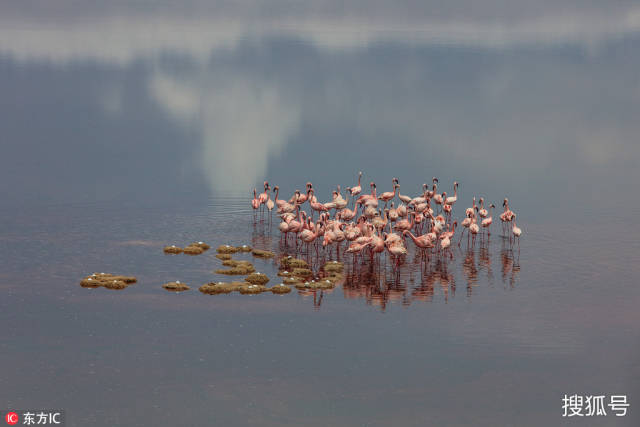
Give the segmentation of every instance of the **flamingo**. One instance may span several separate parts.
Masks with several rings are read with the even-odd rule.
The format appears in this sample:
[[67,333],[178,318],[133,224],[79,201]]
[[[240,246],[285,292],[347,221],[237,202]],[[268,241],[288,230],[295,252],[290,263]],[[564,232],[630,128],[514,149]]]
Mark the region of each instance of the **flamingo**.
[[363,172],[359,171],[358,182],[357,186],[352,187],[350,188],[350,192],[352,197],[359,195],[361,191],[361,181],[362,173]]
[[[450,239],[448,235],[444,235],[441,239],[440,244],[443,254],[450,248],[451,243]],[[451,258],[453,258],[453,256],[451,252],[449,251]]]
[[398,197],[403,203],[408,204],[411,202],[412,198],[409,196],[398,193]]
[[252,200],[251,201],[251,205],[254,210],[254,214],[256,209],[258,209],[260,205],[259,200],[257,197],[257,191],[254,187],[254,196]]
[[465,215],[468,217],[473,214],[475,213],[476,205],[476,198],[474,195],[473,200],[473,205],[471,208],[467,208],[465,212]]
[[404,219],[396,222],[395,227],[394,227],[396,231],[403,232],[406,230],[408,230],[412,229],[414,225],[415,213],[415,212],[411,211],[413,212],[409,212],[408,217],[412,217],[410,222],[409,219]]
[[391,207],[388,212],[388,218],[391,222],[395,222],[398,218],[399,216],[397,211],[398,210],[394,208],[394,202],[392,202],[391,205]]
[[512,231],[514,238],[517,237],[518,239],[518,245],[519,247],[519,242],[522,231],[516,224],[516,216],[514,213],[512,218],[513,224]]
[[268,197],[269,183],[266,181],[264,181],[264,192],[260,194],[258,198],[260,206],[265,204],[267,202],[269,195]]
[[343,208],[337,215],[341,220],[348,221],[352,220],[356,215],[356,212],[347,208]]
[[423,254],[427,254],[427,249],[430,249],[434,247],[433,241],[426,233],[418,237],[416,236],[408,230],[403,231],[403,236],[409,236],[413,241],[416,246],[422,250]]
[[275,193],[275,204],[279,209],[288,203],[286,201],[282,199],[278,199],[279,193],[279,186],[275,185],[277,186],[274,186],[273,190]]
[[376,184],[373,182],[370,183],[371,190],[371,194],[366,194],[362,195],[358,198],[356,203],[359,205],[363,205],[367,202],[369,202],[377,207],[377,205]]
[[390,246],[397,243],[402,241],[401,237],[395,233],[391,232],[392,233],[383,233],[385,244],[386,246]]
[[381,200],[385,202],[385,209],[386,207],[388,202],[394,198],[396,194],[398,188],[400,187],[398,183],[396,185],[395,180],[393,185],[394,191],[392,192],[385,192],[381,194],[377,199]]
[[483,219],[487,217],[488,213],[488,212],[484,207],[484,199],[482,196],[479,200],[480,205],[480,209],[478,211],[478,215]]
[[398,241],[398,242],[391,245],[387,247],[387,250],[392,257],[395,258],[395,267],[397,268],[399,264],[400,260],[401,257],[407,254],[407,250],[406,248],[402,243],[402,241]]
[[493,209],[496,206],[493,204],[490,205],[491,214],[486,218],[481,221],[481,225],[482,227],[487,229],[488,236],[490,236],[490,227],[492,223],[492,219]]
[[402,203],[398,206],[397,211],[397,213],[399,217],[406,217],[408,213],[407,211],[407,207]]
[[443,202],[447,205],[451,205],[452,206],[457,200],[457,194],[458,182],[454,182],[453,189],[454,187],[454,195],[446,198]]
[[469,227],[469,232],[473,235],[472,239],[474,243],[475,242],[475,238],[479,231],[479,227],[476,221],[476,216],[472,217],[472,221]]
[[509,202],[507,198],[504,198],[503,204],[504,210],[500,217],[502,224],[504,230],[505,225],[512,220],[515,215],[509,208]]
[[421,196],[418,196],[412,199],[409,203],[410,204],[415,205],[413,206],[423,203],[425,203],[428,196],[427,184],[423,184],[423,192]]
[[274,209],[274,203],[269,194],[269,197],[266,203],[267,208],[269,211],[271,215],[272,212],[273,207]]
[[473,220],[473,216],[475,216],[475,211],[472,212],[467,214],[467,217],[462,221],[460,225],[464,228],[461,234],[458,245],[460,246],[460,243],[464,234],[465,229],[467,229],[468,230]]
[[443,200],[441,195],[437,193],[437,185],[440,181],[438,179],[434,177],[433,180],[433,189],[431,193],[431,198],[437,203],[435,204],[441,205]]

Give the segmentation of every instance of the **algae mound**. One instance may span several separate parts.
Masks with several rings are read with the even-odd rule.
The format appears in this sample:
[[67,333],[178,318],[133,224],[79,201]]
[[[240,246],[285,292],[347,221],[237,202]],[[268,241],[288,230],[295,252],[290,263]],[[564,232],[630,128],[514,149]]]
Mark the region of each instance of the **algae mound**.
[[269,258],[271,258],[275,256],[275,253],[269,251],[257,249],[254,248],[251,252],[254,257]]
[[245,282],[233,282],[229,283],[225,282],[210,282],[200,287],[199,291],[206,294],[226,294],[240,289],[240,287],[249,284]]
[[291,272],[293,276],[304,277],[308,277],[313,276],[313,271],[307,268],[294,268]]
[[250,252],[252,251],[252,247],[247,245],[243,245],[236,247],[237,251],[242,252]]
[[225,253],[219,253],[215,255],[216,257],[217,258],[221,260],[228,260],[232,259],[232,258],[231,254]]
[[183,249],[184,254],[191,255],[197,255],[202,254],[205,250],[199,246],[193,246],[189,245]]
[[94,273],[83,278],[80,283],[81,287],[90,288],[104,287],[110,289],[123,289],[127,287],[131,284],[136,283],[137,279],[133,276],[115,275],[108,273]]
[[241,294],[258,294],[266,291],[269,290],[266,286],[258,284],[245,284],[247,285],[243,285],[238,289]]
[[344,269],[344,264],[340,262],[336,261],[329,261],[323,266],[323,270],[326,272],[342,272]]
[[238,252],[238,248],[228,245],[221,245],[216,249],[217,253],[222,253],[229,254]]
[[189,286],[179,281],[175,281],[173,282],[169,282],[162,285],[163,288],[169,291],[177,292],[189,290],[190,288]]
[[235,275],[244,275],[252,273],[255,271],[255,267],[248,261],[228,260],[223,261],[223,265],[231,267],[230,269],[218,269],[214,272],[218,274]]
[[268,290],[275,294],[283,294],[290,293],[291,291],[290,287],[285,285],[286,284],[281,283],[270,288]]
[[291,270],[291,269],[296,268],[307,268],[309,267],[307,262],[301,259],[295,258],[289,256],[280,259],[280,263],[283,268]]
[[103,285],[105,288],[117,290],[125,289],[128,285],[128,284],[123,281],[114,279],[115,280],[109,280],[105,281]]
[[170,245],[172,246],[165,246],[163,249],[164,253],[171,254],[177,254],[182,253],[183,249],[174,245]]
[[199,247],[205,251],[209,249],[210,249],[210,245],[207,244],[207,243],[200,241],[196,242],[194,242],[189,245],[190,246],[195,246]]
[[269,282],[269,277],[262,273],[253,273],[248,275],[245,279],[245,281],[250,283],[252,284],[263,285]]
[[331,280],[325,279],[321,279],[317,281],[315,280],[308,281],[303,283],[299,283],[294,285],[297,289],[302,290],[312,290],[321,289],[319,290],[328,289],[332,289],[336,286]]
[[304,282],[304,279],[302,279],[295,277],[284,277],[282,281],[283,284],[292,285],[294,285],[298,283]]

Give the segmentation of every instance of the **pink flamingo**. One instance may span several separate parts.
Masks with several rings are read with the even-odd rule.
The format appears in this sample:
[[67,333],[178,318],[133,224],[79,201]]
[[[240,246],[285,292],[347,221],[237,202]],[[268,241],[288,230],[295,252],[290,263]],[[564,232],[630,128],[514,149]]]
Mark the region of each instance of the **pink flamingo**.
[[516,236],[518,240],[518,245],[519,247],[520,239],[521,234],[522,236],[522,231],[516,224],[516,214],[513,214],[512,220],[513,222],[512,232],[515,240]]
[[396,194],[397,190],[400,186],[398,186],[400,185],[395,183],[395,177],[393,186],[394,190],[393,192],[384,192],[377,198],[385,202],[385,209],[386,207],[388,202],[394,198]]
[[472,217],[472,221],[469,227],[469,231],[472,235],[472,243],[475,243],[475,238],[479,231],[479,227],[476,221],[476,216]]
[[416,236],[408,230],[403,231],[403,236],[409,236],[413,241],[416,246],[422,250],[422,254],[428,256],[427,250],[433,248],[434,246],[433,240],[426,234],[424,234],[418,237]]
[[362,172],[360,171],[359,170],[358,183],[356,186],[350,188],[349,190],[351,194],[352,198],[360,194],[361,190],[361,182]]
[[471,215],[475,214],[476,208],[476,198],[474,195],[473,200],[473,205],[471,208],[467,208],[465,212],[465,214],[468,218]]
[[408,213],[407,210],[407,206],[402,203],[398,206],[397,211],[397,213],[399,217],[406,217]]
[[257,191],[254,187],[254,196],[252,200],[251,201],[251,205],[254,210],[254,215],[255,213],[255,212],[260,206],[259,200],[257,197]]
[[478,212],[479,217],[483,219],[487,217],[488,213],[488,212],[484,207],[484,199],[482,196],[479,200],[480,206]]
[[450,205],[452,206],[457,200],[457,194],[458,182],[454,182],[454,195],[446,198],[444,201],[445,206],[446,205]]
[[274,186],[273,190],[275,193],[275,205],[279,208],[280,208],[287,204],[286,200],[280,199],[278,199],[279,193],[279,186]]
[[320,203],[321,202],[314,201],[313,194],[314,196],[314,190],[313,188],[309,188],[307,195],[309,199],[309,203],[312,209],[319,212],[324,212],[328,211],[324,204]]
[[490,207],[491,212],[489,216],[481,221],[481,225],[483,229],[487,229],[488,236],[492,235],[491,234],[490,231],[490,227],[492,223],[492,219],[493,209],[496,206],[493,204],[491,204]]
[[357,202],[356,200],[357,205],[363,205],[367,202],[369,202],[375,206],[373,207],[377,207],[377,205],[376,184],[373,182],[370,183],[371,190],[371,194],[364,194],[359,197],[358,196]]
[[413,212],[409,212],[408,217],[410,217],[411,221],[408,219],[404,219],[396,222],[394,229],[399,232],[402,233],[406,230],[410,230],[414,227],[415,212],[411,211]]
[[265,204],[266,203],[268,199],[268,195],[269,185],[267,181],[264,181],[264,192],[260,194],[258,198],[260,206]]

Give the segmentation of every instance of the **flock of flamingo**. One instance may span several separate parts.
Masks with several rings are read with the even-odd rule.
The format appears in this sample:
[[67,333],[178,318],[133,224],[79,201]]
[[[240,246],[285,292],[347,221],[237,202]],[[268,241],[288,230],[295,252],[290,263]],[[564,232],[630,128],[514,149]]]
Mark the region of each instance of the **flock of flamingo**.
[[[370,182],[371,194],[361,194],[362,172],[359,172],[357,185],[345,189],[346,200],[342,195],[339,185],[332,193],[332,200],[324,203],[318,201],[312,182],[307,182],[304,194],[297,189],[289,200],[279,199],[279,186],[271,188],[268,182],[264,181],[264,191],[258,194],[256,188],[251,203],[254,213],[260,211],[261,215],[276,208],[281,220],[278,227],[286,244],[292,234],[297,248],[298,242],[314,247],[317,255],[320,246],[330,252],[334,246],[338,256],[343,242],[347,242],[346,253],[354,254],[354,259],[368,255],[372,259],[386,251],[397,267],[407,253],[407,237],[411,240],[423,257],[429,259],[432,255],[453,257],[451,246],[459,222],[453,219],[453,208],[458,200],[458,182],[453,182],[453,195],[448,196],[446,192],[438,193],[438,179],[433,177],[431,189],[425,182],[422,187],[422,193],[414,197],[400,194],[400,184],[397,178],[392,179],[393,190],[378,194],[376,183]],[[468,244],[474,245],[476,238],[490,237],[495,205],[490,203],[486,210],[484,199],[473,197],[473,205],[465,209],[465,217],[460,223],[462,230],[457,243],[459,247],[466,230]],[[508,198],[504,198],[503,211],[499,216],[503,230],[503,236],[508,236],[510,244],[519,239],[523,232],[516,224],[516,213],[510,209]],[[309,206],[309,212],[303,210],[307,202]],[[275,194],[275,199],[271,200],[271,189]],[[400,201],[396,208],[396,197]]]

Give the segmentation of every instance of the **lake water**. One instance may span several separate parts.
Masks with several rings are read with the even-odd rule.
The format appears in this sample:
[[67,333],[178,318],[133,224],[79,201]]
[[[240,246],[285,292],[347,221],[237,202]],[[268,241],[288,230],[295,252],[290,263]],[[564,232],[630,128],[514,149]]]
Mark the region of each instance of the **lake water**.
[[[640,41],[633,8],[598,9],[598,5],[510,9],[497,14],[475,8],[440,9],[435,21],[417,4],[414,13],[392,14],[379,4],[363,15],[351,6],[308,9],[278,1],[275,11],[218,4],[210,8],[194,0],[178,12],[168,5],[77,6],[65,1],[45,9],[39,2],[0,6],[0,259],[0,381],[0,409],[64,408],[68,426],[186,425],[275,426],[563,425],[563,395],[627,395],[631,406],[626,416],[582,417],[575,425],[635,426],[639,424],[640,368],[640,245],[637,231],[640,136]],[[452,260],[434,260],[424,269],[411,252],[395,276],[388,259],[371,270],[355,268],[346,256],[346,282],[332,290],[281,295],[202,295],[199,285],[229,278],[213,273],[221,264],[213,249],[198,256],[164,255],[161,248],[201,240],[211,244],[247,244],[285,254],[276,223],[255,221],[248,201],[266,178],[287,197],[311,180],[320,199],[327,202],[334,187],[354,185],[361,169],[364,192],[374,180],[379,192],[391,190],[391,177],[400,177],[401,193],[415,195],[434,175],[449,194],[454,179],[461,183],[453,217],[460,219],[475,195],[499,205],[508,196],[524,233],[519,248],[502,239],[498,221],[488,242],[453,247]],[[82,277],[102,271],[136,276],[139,282],[121,291],[79,287]],[[277,262],[238,255],[252,261],[277,284]],[[160,287],[171,279],[187,282],[192,290],[175,294]],[[554,19],[576,8],[569,28]]]

